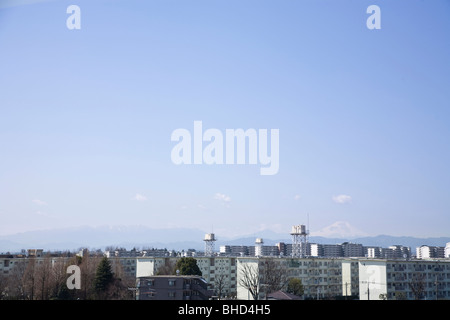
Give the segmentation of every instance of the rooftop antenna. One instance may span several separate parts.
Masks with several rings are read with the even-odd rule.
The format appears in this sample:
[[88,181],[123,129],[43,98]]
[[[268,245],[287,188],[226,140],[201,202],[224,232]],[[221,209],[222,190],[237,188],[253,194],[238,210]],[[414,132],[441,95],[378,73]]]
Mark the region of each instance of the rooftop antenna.
[[306,237],[307,235],[306,241],[308,241],[308,237],[310,232],[310,228],[308,227],[310,227],[309,220],[309,213],[307,213],[307,224],[306,235],[307,233]]

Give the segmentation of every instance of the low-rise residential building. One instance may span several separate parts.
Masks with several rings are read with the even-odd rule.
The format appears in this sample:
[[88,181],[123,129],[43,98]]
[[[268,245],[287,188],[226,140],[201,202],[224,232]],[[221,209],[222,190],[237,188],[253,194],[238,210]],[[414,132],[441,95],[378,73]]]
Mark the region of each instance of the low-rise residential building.
[[167,275],[161,275],[159,276],[141,277],[137,278],[136,285],[136,299],[139,300],[208,300],[212,298],[213,294],[213,290],[208,290],[206,280],[199,276],[189,276]]
[[[217,296],[224,297],[232,297],[236,295],[236,257],[228,257],[216,256],[214,257],[194,257],[201,272],[202,272],[202,276],[208,284],[208,288],[214,291]],[[156,257],[142,257],[136,259],[136,277],[145,277],[157,275],[159,269],[170,265],[174,266],[179,258],[173,257],[166,258]]]

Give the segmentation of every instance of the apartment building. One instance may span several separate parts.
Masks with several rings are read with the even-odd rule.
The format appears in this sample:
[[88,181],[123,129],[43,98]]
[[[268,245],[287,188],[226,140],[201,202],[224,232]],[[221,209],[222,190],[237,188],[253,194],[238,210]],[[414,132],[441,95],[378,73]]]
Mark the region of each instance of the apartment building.
[[[33,249],[28,251],[28,255],[22,254],[0,254],[0,274],[4,276],[11,275],[15,270],[23,272],[23,271],[31,260],[37,265],[41,265],[46,263],[50,266],[54,266],[57,264],[64,264],[71,258],[63,255],[53,255],[43,254],[43,250],[37,250]],[[17,270],[18,267],[21,270]]]
[[357,244],[348,242],[345,242],[341,244],[322,244],[312,243],[308,244],[310,248],[309,250],[310,256],[315,257],[329,257],[327,258],[336,257],[364,257],[365,253],[364,252],[364,248],[361,244]]
[[[351,298],[358,297],[363,300],[394,299],[450,299],[450,259],[440,258],[425,258],[423,254],[421,259],[399,258],[399,256],[407,257],[408,248],[393,246],[388,248],[394,258],[353,257],[317,257],[295,258],[288,256],[234,257],[235,256],[194,257],[202,273],[202,277],[207,284],[207,289],[214,291],[214,295],[223,297],[236,297],[240,299],[252,299],[247,290],[240,283],[243,265],[253,265],[257,272],[264,272],[264,261],[274,261],[279,265],[286,269],[287,278],[300,278],[304,287],[303,299],[320,299]],[[119,255],[110,257],[114,272],[123,272],[132,279],[143,277],[155,276],[160,269],[173,267],[179,257],[128,257]],[[39,265],[48,264],[54,266],[65,265],[73,256],[56,255],[50,256],[39,251],[34,250],[16,255],[5,254],[0,256],[0,272],[2,276],[14,276],[24,270],[30,261]],[[263,282],[260,292],[260,298],[264,298],[265,291]],[[422,245],[422,251],[439,253],[439,250],[425,249]]]
[[374,258],[395,259],[406,259],[411,257],[411,251],[410,247],[399,245],[392,245],[387,248],[377,247],[365,247],[364,256],[370,258]]
[[[262,257],[260,258],[246,257],[237,258],[237,299],[252,300],[253,298],[248,289],[242,285],[241,279],[248,275],[249,270],[255,273],[263,273],[267,261],[271,261],[277,265],[278,271],[286,274],[286,280],[292,278],[300,278],[304,287],[304,298],[309,299],[330,299],[338,296],[342,296],[342,263],[340,259],[326,258],[299,258],[281,257],[277,258],[271,257]],[[268,285],[261,279],[259,291],[259,298],[264,299],[266,295],[270,293],[264,287]]]
[[202,273],[203,278],[208,282],[209,288],[215,291],[216,295],[227,296],[234,296],[236,293],[236,258],[232,257],[219,257],[196,257],[197,263]]
[[394,299],[398,300],[431,299],[450,299],[450,260],[439,259],[407,260],[371,259],[367,258],[358,260],[360,300],[375,300]]
[[416,248],[416,257],[419,259],[440,258],[444,258],[445,256],[445,247],[435,246],[431,246],[423,245],[421,246]]
[[350,298],[354,298],[359,297],[359,267],[357,258],[352,259],[345,259],[341,260],[342,276],[342,295],[345,299]]
[[[214,257],[195,257],[198,266],[202,273],[202,276],[208,284],[208,288],[214,291],[217,296],[226,297],[232,297],[236,295],[236,257],[228,257],[216,256]],[[141,257],[136,259],[136,277],[146,277],[156,275],[159,269],[165,267],[163,266],[175,265],[178,258],[174,257],[162,258],[164,257]]]
[[219,251],[221,255],[234,256],[236,257],[241,256],[248,256],[250,255],[252,251],[250,247],[248,246],[238,246],[226,245],[222,245],[224,246],[220,246]]
[[364,257],[364,251],[363,246],[364,245],[355,243],[347,242],[343,242],[342,245],[343,257]]
[[322,244],[320,245],[322,248],[322,255],[319,255],[319,257],[343,257],[343,252],[342,245],[338,244]]
[[213,291],[208,289],[208,284],[202,277],[197,276],[160,275],[162,276],[139,277],[136,281],[136,300],[207,300],[211,299],[213,295]]

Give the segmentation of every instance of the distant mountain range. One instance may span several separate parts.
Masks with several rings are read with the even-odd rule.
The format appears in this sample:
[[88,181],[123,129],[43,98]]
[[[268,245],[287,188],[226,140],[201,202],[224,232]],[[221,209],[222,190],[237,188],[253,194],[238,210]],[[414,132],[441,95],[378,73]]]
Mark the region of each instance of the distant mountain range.
[[[198,229],[181,228],[165,229],[157,229],[141,226],[111,226],[98,227],[83,226],[79,227],[32,231],[4,236],[0,236],[0,253],[12,253],[19,252],[23,249],[38,248],[48,251],[62,251],[66,250],[73,251],[83,248],[104,250],[108,246],[130,248],[166,248],[170,250],[185,250],[189,249],[204,250],[204,244],[203,240],[205,232]],[[309,237],[309,242],[313,243],[332,244],[347,242],[359,243],[368,246],[374,246],[387,247],[393,245],[400,245],[409,246],[415,253],[415,248],[422,245],[443,246],[450,241],[450,237],[421,238],[400,236],[379,235],[379,236],[351,238],[330,238],[314,236]],[[222,245],[254,245],[256,237],[264,238],[264,245],[273,245],[279,242],[291,243],[292,241],[289,235],[266,230],[248,236],[237,238],[219,238],[216,242],[216,251]]]

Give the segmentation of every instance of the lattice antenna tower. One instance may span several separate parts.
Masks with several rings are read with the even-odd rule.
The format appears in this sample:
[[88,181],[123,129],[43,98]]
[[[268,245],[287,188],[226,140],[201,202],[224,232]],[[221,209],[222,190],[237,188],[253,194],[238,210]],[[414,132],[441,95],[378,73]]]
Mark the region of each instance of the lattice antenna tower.
[[217,240],[214,233],[207,233],[204,238],[205,244],[205,256],[212,256],[214,255],[215,245],[215,241]]
[[307,239],[308,233],[308,232],[305,225],[294,225],[291,230],[292,242],[292,256],[298,258],[302,258],[306,256]]

